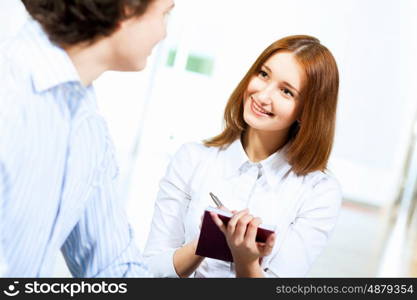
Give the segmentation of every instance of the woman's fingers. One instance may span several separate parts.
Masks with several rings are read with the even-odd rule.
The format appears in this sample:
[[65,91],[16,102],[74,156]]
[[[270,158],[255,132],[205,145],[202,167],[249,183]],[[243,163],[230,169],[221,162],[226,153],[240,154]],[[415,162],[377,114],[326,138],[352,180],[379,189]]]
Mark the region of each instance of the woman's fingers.
[[210,216],[211,216],[213,221],[219,228],[225,235],[227,231],[226,229],[226,226],[216,213],[212,212],[210,212]]
[[233,235],[236,229],[237,222],[238,222],[240,218],[248,214],[249,213],[248,209],[243,209],[245,210],[240,211],[233,215],[229,222],[228,223],[227,228],[227,232],[230,234],[228,235]]
[[245,242],[249,244],[250,243],[254,243],[256,240],[256,238],[258,227],[262,222],[262,221],[259,217],[255,217],[257,218],[252,219],[250,223],[248,224],[245,236]]
[[270,235],[269,235],[266,241],[260,249],[260,252],[261,256],[265,256],[269,255],[272,251],[275,243],[276,238],[276,234],[274,233]]
[[233,234],[234,240],[235,238],[235,243],[239,244],[240,243],[244,240],[246,231],[247,231],[248,224],[252,221],[254,217],[252,215],[248,214],[244,215],[237,221],[237,224],[235,230]]
[[237,222],[243,217],[243,216],[248,215],[248,208],[243,210],[235,213],[229,221],[228,224],[229,225],[225,225],[218,215],[214,212],[210,212],[210,214],[212,218],[216,225],[220,228],[223,233],[228,233],[229,235],[233,235],[236,229]]

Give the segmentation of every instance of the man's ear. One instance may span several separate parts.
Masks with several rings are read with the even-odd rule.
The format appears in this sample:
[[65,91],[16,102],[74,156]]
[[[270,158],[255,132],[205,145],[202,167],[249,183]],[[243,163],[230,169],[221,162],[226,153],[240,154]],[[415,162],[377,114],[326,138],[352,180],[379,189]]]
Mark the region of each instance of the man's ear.
[[123,18],[117,22],[115,29],[115,31],[118,31],[122,29],[128,24],[132,17],[125,17]]
[[136,16],[135,13],[134,9],[126,5],[125,4],[123,11],[123,15],[121,19],[118,22],[115,29],[118,30],[119,30],[122,28],[133,19],[139,18],[142,16]]
[[123,16],[122,20],[125,20],[130,18],[134,16],[135,12],[133,8],[128,6],[129,5],[125,5],[123,9]]

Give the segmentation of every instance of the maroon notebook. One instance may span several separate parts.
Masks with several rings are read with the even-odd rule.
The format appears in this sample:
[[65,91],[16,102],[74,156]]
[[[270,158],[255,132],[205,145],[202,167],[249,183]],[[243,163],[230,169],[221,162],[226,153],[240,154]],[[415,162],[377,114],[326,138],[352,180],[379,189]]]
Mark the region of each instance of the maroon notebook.
[[[205,210],[202,225],[197,247],[195,254],[201,256],[217,259],[225,261],[233,262],[233,258],[227,243],[224,235],[213,221],[211,216],[210,211],[216,212],[224,223],[227,224],[233,214],[211,207],[209,207]],[[256,239],[257,242],[265,242],[268,236],[274,232],[265,225],[261,225],[258,229]]]

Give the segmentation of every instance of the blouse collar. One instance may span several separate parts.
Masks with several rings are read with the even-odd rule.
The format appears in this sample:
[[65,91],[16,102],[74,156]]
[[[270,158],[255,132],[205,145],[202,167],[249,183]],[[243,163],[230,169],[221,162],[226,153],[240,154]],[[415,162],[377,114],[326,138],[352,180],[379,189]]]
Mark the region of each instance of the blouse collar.
[[237,139],[224,150],[226,158],[225,175],[226,178],[242,174],[248,170],[253,166],[260,168],[263,176],[264,175],[268,184],[274,186],[277,182],[291,167],[286,159],[287,145],[286,145],[262,161],[254,163],[248,157],[243,147],[240,139]]

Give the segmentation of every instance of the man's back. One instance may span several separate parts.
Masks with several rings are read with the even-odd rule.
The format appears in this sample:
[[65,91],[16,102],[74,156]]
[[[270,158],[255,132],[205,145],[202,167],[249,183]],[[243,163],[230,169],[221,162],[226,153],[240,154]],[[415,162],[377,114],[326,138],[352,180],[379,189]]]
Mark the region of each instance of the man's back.
[[2,109],[0,115],[0,199],[2,210],[1,225],[4,255],[9,266],[7,276],[15,277],[26,276],[51,276],[57,255],[61,246],[72,273],[77,276],[121,276],[130,270],[130,261],[138,265],[136,275],[146,274],[140,264],[140,256],[134,245],[125,215],[114,194],[114,182],[117,172],[112,146],[104,120],[97,113],[93,88],[82,86],[78,75],[66,52],[50,42],[37,23],[31,21],[16,38],[10,40],[1,46],[0,101]]

